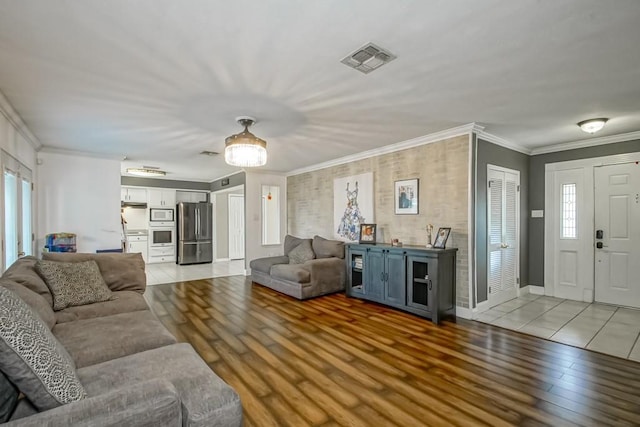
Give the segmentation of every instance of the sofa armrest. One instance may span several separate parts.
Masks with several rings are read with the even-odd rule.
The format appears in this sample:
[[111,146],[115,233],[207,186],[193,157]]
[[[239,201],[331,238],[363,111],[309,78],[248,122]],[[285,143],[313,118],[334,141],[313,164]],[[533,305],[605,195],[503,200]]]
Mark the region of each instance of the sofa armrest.
[[273,265],[282,264],[289,264],[289,256],[276,256],[274,257],[267,257],[254,259],[250,261],[250,267],[252,271],[255,270],[266,274],[270,274],[270,270]]
[[329,258],[324,258],[309,260],[302,265],[310,271],[310,282],[312,286],[318,286],[321,294],[333,292],[345,289],[346,279],[346,267],[345,260],[334,257]]
[[19,419],[10,422],[4,425],[14,427],[69,426],[177,426],[182,425],[182,412],[179,394],[171,382],[163,379],[152,379],[126,388],[118,389]]

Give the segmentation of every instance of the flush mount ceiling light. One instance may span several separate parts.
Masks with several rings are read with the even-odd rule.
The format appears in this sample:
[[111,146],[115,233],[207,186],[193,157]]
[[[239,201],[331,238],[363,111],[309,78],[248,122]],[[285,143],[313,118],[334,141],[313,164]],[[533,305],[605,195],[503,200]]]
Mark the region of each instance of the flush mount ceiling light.
[[127,168],[126,171],[129,174],[137,176],[146,177],[152,177],[165,176],[166,172],[162,170],[155,168],[145,167],[140,168]]
[[242,116],[235,119],[240,125],[246,128],[240,133],[227,137],[225,141],[225,160],[227,164],[240,167],[256,167],[265,165],[267,160],[266,141],[257,137],[248,131],[248,127],[255,123],[255,119],[251,117]]
[[609,118],[596,118],[582,121],[577,124],[583,131],[592,134],[602,129]]

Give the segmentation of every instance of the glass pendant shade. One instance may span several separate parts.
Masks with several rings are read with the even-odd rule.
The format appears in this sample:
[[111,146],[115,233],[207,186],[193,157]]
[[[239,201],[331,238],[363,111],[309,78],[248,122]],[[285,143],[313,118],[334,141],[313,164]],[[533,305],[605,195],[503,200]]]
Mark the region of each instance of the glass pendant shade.
[[227,164],[240,167],[256,167],[265,165],[267,160],[266,142],[249,132],[248,128],[255,120],[247,118],[239,118],[238,122],[245,127],[244,131],[226,138],[225,143],[225,160]]

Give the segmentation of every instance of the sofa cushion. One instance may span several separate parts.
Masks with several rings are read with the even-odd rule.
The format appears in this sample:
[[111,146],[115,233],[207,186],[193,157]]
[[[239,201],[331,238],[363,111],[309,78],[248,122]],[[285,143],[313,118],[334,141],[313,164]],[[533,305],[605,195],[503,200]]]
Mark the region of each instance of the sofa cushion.
[[9,420],[15,409],[18,403],[19,391],[6,377],[1,371],[0,374],[0,423],[3,423]]
[[295,248],[290,251],[288,255],[289,259],[289,264],[302,264],[305,262],[315,258],[315,255],[312,248],[311,241],[307,239],[305,239]]
[[0,369],[37,408],[42,411],[85,398],[86,393],[75,372],[73,361],[69,355],[36,313],[14,293],[4,287],[0,287],[0,318],[4,321],[0,322]]
[[151,349],[175,343],[175,339],[149,310],[144,310],[70,322],[58,324],[53,328],[53,333],[56,337],[67,350],[75,362],[78,368],[95,364]]
[[269,274],[272,266],[278,264],[288,264],[290,259],[286,256],[279,256],[277,257],[268,257],[255,259],[250,262],[250,267],[252,271],[259,271],[264,273]]
[[144,296],[134,291],[117,291],[112,293],[111,300],[78,306],[74,306],[55,312],[55,317],[56,323],[64,323],[78,320],[87,319],[144,310],[150,309],[145,300]]
[[272,277],[286,280],[298,283],[310,283],[310,272],[300,264],[280,264],[272,266],[270,273]]
[[189,344],[183,343],[155,349],[135,354],[118,359],[79,369],[78,374],[89,395],[96,396],[117,388],[128,387],[137,383],[154,379],[163,379],[172,382],[181,397],[183,426],[195,427],[238,426],[242,425],[242,407],[239,397],[235,391],[213,372]]
[[316,258],[326,258],[335,257],[339,258],[344,259],[345,255],[344,242],[335,240],[329,240],[316,235],[313,239],[312,247],[315,254]]
[[95,260],[108,287],[113,291],[129,290],[138,292],[142,294],[146,288],[146,284],[145,263],[140,253],[100,253],[96,254],[88,253],[43,253],[43,260],[70,262],[79,262],[91,260]]
[[70,306],[76,306],[109,300],[112,294],[105,282],[95,261],[78,262],[74,263],[50,261],[43,260],[36,263],[36,270],[43,277],[53,296],[53,309],[57,311]]
[[36,257],[30,256],[25,256],[16,261],[6,270],[2,276],[3,279],[12,280],[23,285],[29,289],[42,296],[48,302],[51,307],[53,306],[53,300],[50,291],[42,277],[35,271],[35,265],[38,260]]
[[301,243],[306,240],[311,241],[311,239],[304,239],[289,235],[285,235],[284,248],[284,255],[288,257],[289,253]]
[[0,286],[10,290],[16,294],[23,301],[42,319],[49,329],[52,329],[56,322],[55,314],[50,305],[43,297],[23,285],[8,279],[0,279]]

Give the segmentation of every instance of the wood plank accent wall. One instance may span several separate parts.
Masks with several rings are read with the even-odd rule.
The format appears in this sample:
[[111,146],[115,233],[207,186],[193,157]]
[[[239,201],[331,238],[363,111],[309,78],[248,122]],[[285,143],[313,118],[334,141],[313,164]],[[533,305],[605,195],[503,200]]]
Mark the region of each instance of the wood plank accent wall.
[[243,403],[245,426],[542,426],[587,426],[640,425],[640,364],[471,321],[443,322],[439,327],[424,319],[375,304],[337,294],[301,302],[251,282],[243,276],[228,277],[147,287],[145,296],[164,325],[181,341],[190,342],[214,371],[237,390]]
[[[397,238],[405,244],[426,245],[426,226],[429,222],[435,226],[434,237],[438,227],[453,227],[447,246],[460,248],[457,255],[457,306],[469,308],[468,196],[469,192],[469,136],[460,136],[429,144],[289,177],[287,181],[288,215],[288,233],[301,237],[312,237],[317,234],[327,238],[334,238],[333,207],[333,183],[334,179],[373,171],[374,183],[374,213],[379,235],[383,236],[383,241],[389,244],[392,238]],[[419,177],[419,215],[394,215],[394,181]]]

